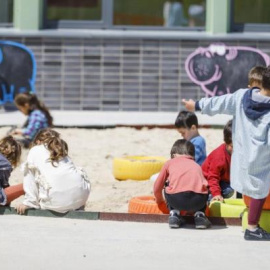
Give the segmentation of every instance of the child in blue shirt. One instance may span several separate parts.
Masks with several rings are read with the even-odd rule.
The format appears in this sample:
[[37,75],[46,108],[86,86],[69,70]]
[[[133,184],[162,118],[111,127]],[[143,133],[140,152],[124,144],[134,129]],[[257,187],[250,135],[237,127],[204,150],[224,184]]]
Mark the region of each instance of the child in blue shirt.
[[184,111],[180,111],[175,121],[175,128],[176,126],[178,132],[182,135],[183,138],[191,142],[195,147],[195,161],[197,164],[202,165],[202,164],[206,158],[206,146],[205,139],[201,136],[200,135],[198,129],[198,120],[196,115],[192,112]]
[[28,148],[35,136],[40,130],[48,127],[52,127],[53,123],[52,124],[53,119],[45,105],[39,100],[35,94],[27,93],[21,93],[15,96],[15,103],[18,109],[24,114],[28,116],[27,120],[22,129],[16,129],[10,133],[13,135],[20,135],[24,138],[17,140],[22,143],[25,148]]

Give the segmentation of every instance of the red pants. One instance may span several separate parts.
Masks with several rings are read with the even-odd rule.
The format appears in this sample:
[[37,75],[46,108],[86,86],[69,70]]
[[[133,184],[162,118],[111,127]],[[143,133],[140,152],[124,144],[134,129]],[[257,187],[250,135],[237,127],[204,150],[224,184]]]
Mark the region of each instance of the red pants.
[[19,185],[15,185],[5,188],[4,190],[7,197],[7,204],[8,204],[12,201],[25,194],[25,193],[23,189],[23,184],[17,184]]
[[261,199],[255,199],[251,198],[249,207],[248,220],[248,224],[251,225],[258,225],[259,220],[261,215],[262,209],[263,211],[263,206],[266,199],[267,198]]

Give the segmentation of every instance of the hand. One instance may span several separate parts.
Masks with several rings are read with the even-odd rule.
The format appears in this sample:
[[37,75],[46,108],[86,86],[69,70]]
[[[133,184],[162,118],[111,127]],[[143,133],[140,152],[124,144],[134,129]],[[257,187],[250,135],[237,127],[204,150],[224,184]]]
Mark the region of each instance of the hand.
[[185,107],[188,111],[193,112],[195,111],[195,101],[191,99],[187,100],[186,99],[182,99],[183,104],[184,102]]
[[29,207],[23,204],[21,204],[17,206],[16,209],[18,214],[23,215],[28,208],[29,210]]
[[211,201],[219,201],[224,202],[224,198],[220,195],[217,195],[213,197]]

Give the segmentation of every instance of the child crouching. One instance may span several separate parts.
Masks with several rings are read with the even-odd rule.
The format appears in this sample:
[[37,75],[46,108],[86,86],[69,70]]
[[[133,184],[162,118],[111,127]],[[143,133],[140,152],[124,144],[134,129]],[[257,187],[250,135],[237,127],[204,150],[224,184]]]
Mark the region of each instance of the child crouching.
[[68,147],[66,142],[60,138],[59,132],[49,129],[44,129],[38,133],[33,142],[33,146],[29,152],[24,168],[24,182],[25,198],[22,204],[16,208],[19,214],[23,214],[27,208],[38,208],[56,211],[57,212],[64,213],[71,210],[81,209],[85,204],[88,198],[90,191],[90,183],[85,172],[81,169],[76,167],[68,155]]
[[0,140],[0,205],[3,206],[8,205],[12,201],[24,194],[23,185],[19,184],[11,186],[9,184],[9,180],[12,170],[18,165],[21,155],[21,147],[19,143],[11,136],[7,136]]
[[171,160],[167,161],[163,167],[154,185],[154,194],[156,201],[158,204],[164,201],[162,193],[163,188],[165,187],[164,195],[170,212],[169,223],[170,228],[178,228],[186,222],[180,215],[180,211],[182,210],[195,212],[194,216],[195,226],[198,229],[205,229],[211,226],[210,221],[206,218],[204,213],[206,206],[208,195],[207,182],[203,175],[201,168],[194,160],[195,152],[194,145],[190,142],[182,139],[175,142],[171,150]]

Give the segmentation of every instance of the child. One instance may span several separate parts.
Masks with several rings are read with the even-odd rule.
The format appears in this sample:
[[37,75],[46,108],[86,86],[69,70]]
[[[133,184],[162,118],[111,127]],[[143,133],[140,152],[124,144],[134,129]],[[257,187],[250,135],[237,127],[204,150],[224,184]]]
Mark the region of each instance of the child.
[[66,142],[60,138],[60,135],[56,131],[48,129],[44,129],[37,134],[33,142],[33,146],[30,150],[24,168],[24,180],[23,184],[25,192],[25,198],[22,204],[17,207],[17,211],[19,214],[23,214],[27,208],[37,208],[52,210],[60,213],[64,213],[71,210],[79,209],[84,206],[88,198],[90,191],[90,185],[86,173],[81,169],[76,167],[68,156],[68,148]]
[[199,229],[207,229],[211,224],[207,218],[206,218],[204,213],[208,196],[207,182],[202,173],[201,167],[194,162],[195,149],[193,144],[185,139],[182,139],[175,142],[171,150],[171,160],[167,161],[163,167],[154,185],[154,194],[157,204],[163,203],[162,189],[165,187],[164,195],[170,212],[169,223],[170,228],[178,228],[184,224],[184,220],[180,215],[180,210],[191,211],[196,211],[194,217],[195,223],[195,227]]
[[243,194],[251,197],[251,199],[248,216],[248,227],[245,231],[244,238],[247,240],[261,240],[270,241],[270,235],[258,225],[263,205],[270,189],[270,171],[269,167],[270,153],[270,132],[269,128],[270,124],[270,67],[269,65],[263,73],[261,90],[257,89],[240,89],[232,94],[227,94],[219,97],[203,98],[195,103],[193,100],[182,100],[189,111],[200,110],[205,114],[212,115],[221,113],[235,116],[233,117],[232,135],[234,150],[232,154],[231,171],[231,184],[234,189]]
[[225,126],[223,131],[224,137],[224,143],[220,145],[220,146],[210,153],[202,165],[202,170],[204,175],[208,182],[210,192],[209,196],[209,200],[223,201],[223,198],[230,198],[234,194],[234,190],[230,187],[230,174],[231,156],[233,148],[232,143],[232,119]]
[[23,129],[16,129],[10,133],[13,135],[22,135],[24,139],[18,139],[23,145],[24,147],[28,148],[31,142],[34,138],[38,131],[44,128],[50,127],[54,124],[52,123],[53,119],[45,105],[39,101],[36,95],[29,93],[21,93],[15,96],[15,103],[19,110],[24,114],[28,116],[27,122],[23,125]]
[[206,144],[204,138],[199,134],[198,129],[198,121],[197,117],[194,113],[186,111],[181,111],[178,115],[175,122],[175,125],[178,131],[182,136],[185,139],[189,141],[194,144],[195,148],[195,160],[200,166],[203,163],[206,157]]
[[256,87],[257,88],[261,88],[262,86],[262,75],[266,68],[261,66],[255,66],[249,71],[248,78],[249,83],[248,86],[250,88]]
[[19,143],[11,136],[7,136],[0,140],[0,205],[8,205],[12,201],[24,194],[23,188],[22,184],[15,185],[10,187],[9,184],[9,178],[12,171],[18,164],[21,156],[21,147]]

